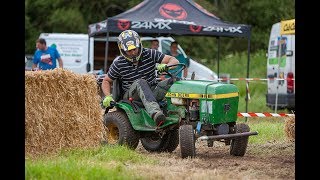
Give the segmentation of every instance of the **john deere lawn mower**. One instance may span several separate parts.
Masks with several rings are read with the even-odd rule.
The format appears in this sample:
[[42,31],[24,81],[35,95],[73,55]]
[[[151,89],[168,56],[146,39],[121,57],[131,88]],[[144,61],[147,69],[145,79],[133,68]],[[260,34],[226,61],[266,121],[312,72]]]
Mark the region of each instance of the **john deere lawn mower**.
[[180,144],[181,158],[196,157],[196,149],[195,142],[198,140],[206,140],[208,147],[213,147],[214,141],[224,142],[226,145],[230,145],[230,154],[236,156],[244,156],[247,146],[249,136],[259,134],[256,132],[250,132],[249,126],[244,123],[237,123],[237,116],[239,97],[239,91],[236,85],[214,81],[200,80],[185,80],[175,76],[185,68],[185,64],[169,65],[177,67],[175,72],[165,71],[174,82],[166,94],[165,98],[159,102],[161,108],[166,116],[166,122],[159,127],[157,127],[154,121],[146,111],[141,102],[132,100],[121,99],[122,95],[119,79],[113,82],[113,88],[112,92],[115,102],[112,103],[112,109],[106,108],[104,119],[104,123],[107,128],[108,133],[107,143],[112,144],[125,145],[132,149],[136,149],[140,140],[143,147],[150,152],[173,152]]

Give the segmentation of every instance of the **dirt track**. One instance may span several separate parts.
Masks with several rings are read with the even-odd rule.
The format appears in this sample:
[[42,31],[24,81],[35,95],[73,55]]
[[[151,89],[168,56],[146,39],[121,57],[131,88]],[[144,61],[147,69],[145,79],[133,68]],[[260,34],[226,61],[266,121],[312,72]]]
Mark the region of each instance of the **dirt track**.
[[196,142],[196,158],[192,159],[180,159],[180,150],[179,146],[173,153],[167,153],[153,154],[148,152],[139,144],[137,151],[149,157],[152,157],[160,161],[160,166],[141,166],[129,167],[135,169],[142,175],[152,179],[232,179],[289,179],[295,179],[295,146],[294,142],[269,142],[263,145],[248,145],[246,154],[242,157],[237,157],[229,155],[229,150],[230,146],[225,146],[223,143],[215,142],[213,147],[206,147],[206,141]]

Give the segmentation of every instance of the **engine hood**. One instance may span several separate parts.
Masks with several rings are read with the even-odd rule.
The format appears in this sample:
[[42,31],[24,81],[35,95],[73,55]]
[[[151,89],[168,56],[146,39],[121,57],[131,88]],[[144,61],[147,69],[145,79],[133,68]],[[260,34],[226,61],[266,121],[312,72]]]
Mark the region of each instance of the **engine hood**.
[[198,80],[180,80],[182,81],[177,81],[171,86],[166,95],[166,97],[170,97],[191,98],[199,99],[203,98],[216,99],[233,97],[237,97],[239,93],[237,86],[230,84],[212,81]]

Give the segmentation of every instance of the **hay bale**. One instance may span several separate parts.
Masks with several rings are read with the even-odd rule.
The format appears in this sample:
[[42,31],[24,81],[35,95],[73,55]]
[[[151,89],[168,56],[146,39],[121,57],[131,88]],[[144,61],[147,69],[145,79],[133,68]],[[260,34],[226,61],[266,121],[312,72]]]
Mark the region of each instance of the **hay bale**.
[[284,130],[287,138],[291,141],[294,141],[295,139],[295,116],[289,116],[291,117],[286,117],[285,120]]
[[106,131],[102,121],[104,116],[101,114],[100,97],[98,93],[98,88],[96,80],[93,75],[85,74],[76,74],[68,70],[57,68],[58,69],[43,71],[25,71],[25,152],[26,156],[33,156],[42,154],[55,153],[63,149],[95,147],[104,139]]

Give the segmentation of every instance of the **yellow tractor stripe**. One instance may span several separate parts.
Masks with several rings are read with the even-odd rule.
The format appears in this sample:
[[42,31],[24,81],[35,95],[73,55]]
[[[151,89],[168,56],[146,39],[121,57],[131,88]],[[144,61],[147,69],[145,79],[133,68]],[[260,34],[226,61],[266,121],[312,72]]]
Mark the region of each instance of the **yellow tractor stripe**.
[[202,98],[213,99],[221,99],[225,98],[236,97],[238,96],[238,92],[231,93],[219,94],[193,94],[179,93],[167,92],[166,95],[166,97],[184,98],[189,98],[198,99]]

